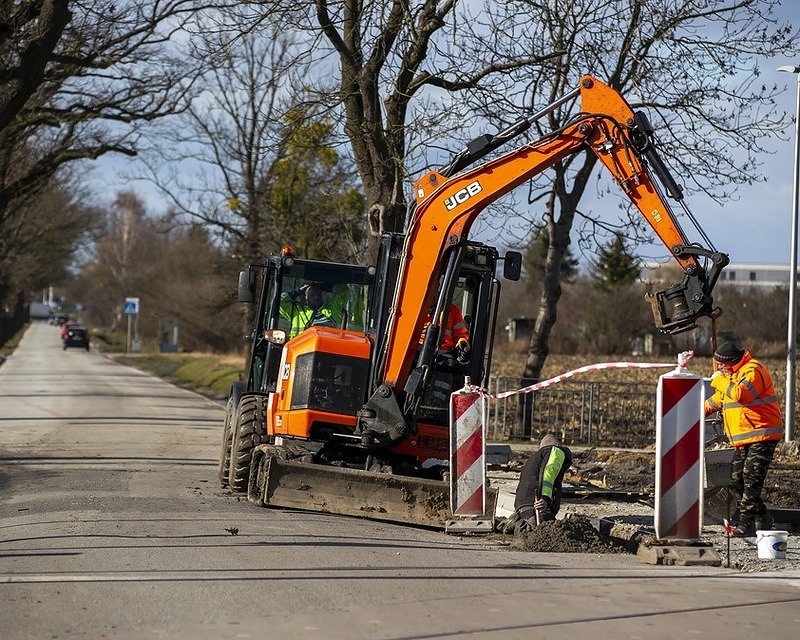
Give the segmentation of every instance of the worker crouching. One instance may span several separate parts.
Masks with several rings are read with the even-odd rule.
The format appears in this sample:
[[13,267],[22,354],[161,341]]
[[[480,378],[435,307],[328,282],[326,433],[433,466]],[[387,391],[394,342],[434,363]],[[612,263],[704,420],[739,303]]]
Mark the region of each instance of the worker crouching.
[[521,472],[515,499],[515,512],[502,528],[503,532],[518,535],[532,530],[544,521],[555,519],[560,507],[563,478],[565,473],[572,463],[572,455],[570,449],[562,444],[554,434],[547,434],[541,439],[538,451],[528,459]]

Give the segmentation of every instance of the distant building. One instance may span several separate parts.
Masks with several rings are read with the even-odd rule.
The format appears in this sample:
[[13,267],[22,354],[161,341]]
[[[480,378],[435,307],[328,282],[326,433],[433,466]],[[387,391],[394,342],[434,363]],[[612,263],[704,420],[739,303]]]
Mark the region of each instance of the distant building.
[[[765,288],[786,287],[790,283],[789,264],[750,263],[736,263],[732,262],[722,270],[716,286],[758,287]],[[647,282],[668,281],[676,281],[678,266],[671,263],[666,265],[658,263],[642,263],[642,279]]]
[[509,342],[513,343],[520,340],[530,340],[533,331],[535,320],[534,318],[522,317],[516,317],[514,318],[509,318],[507,323],[504,328],[507,333]]
[[718,285],[770,287],[788,286],[790,279],[789,264],[743,263],[731,263],[721,272]]

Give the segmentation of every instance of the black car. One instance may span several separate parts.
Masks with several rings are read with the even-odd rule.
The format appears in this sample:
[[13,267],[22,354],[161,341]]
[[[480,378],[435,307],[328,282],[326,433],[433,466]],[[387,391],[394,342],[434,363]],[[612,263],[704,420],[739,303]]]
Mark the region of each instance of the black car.
[[82,347],[89,351],[90,343],[88,330],[84,327],[77,325],[69,325],[65,330],[63,336],[63,349],[65,350],[69,347]]

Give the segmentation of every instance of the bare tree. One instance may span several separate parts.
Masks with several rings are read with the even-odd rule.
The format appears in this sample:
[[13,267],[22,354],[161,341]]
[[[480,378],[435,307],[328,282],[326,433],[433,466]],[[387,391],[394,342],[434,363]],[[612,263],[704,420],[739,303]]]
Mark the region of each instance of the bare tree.
[[83,279],[88,281],[86,305],[92,321],[115,330],[121,317],[123,303],[126,296],[138,296],[151,279],[157,253],[157,236],[151,222],[147,218],[142,200],[134,192],[121,192],[110,209],[105,212],[104,229],[94,249],[93,260],[83,269]]
[[182,349],[209,349],[224,351],[242,348],[241,333],[228,330],[236,321],[236,312],[229,309],[230,283],[235,276],[236,266],[212,240],[209,232],[199,225],[169,229],[163,219],[146,216],[141,198],[130,192],[121,192],[105,214],[103,234],[96,244],[94,254],[82,270],[82,276],[66,287],[70,300],[84,304],[86,322],[93,326],[116,330],[122,318],[122,302],[129,296],[140,298],[140,311],[137,324],[140,335],[147,346],[161,341],[161,319],[173,325],[177,318],[180,325],[180,345]]
[[[340,71],[334,96],[343,111],[343,122],[365,190],[371,232],[400,228],[406,207],[403,186],[407,169],[419,161],[419,145],[445,145],[443,135],[458,126],[472,130],[481,117],[498,129],[569,92],[584,73],[592,73],[625,95],[635,108],[645,107],[687,191],[700,191],[722,200],[734,194],[737,187],[762,178],[757,170],[766,139],[781,135],[789,116],[773,111],[777,87],[760,84],[754,57],[797,53],[797,31],[775,19],[780,0],[679,1],[664,3],[576,0],[569,3],[527,0],[479,4],[429,0],[417,2],[357,2],[316,0],[310,12],[308,3],[282,3],[280,19],[275,5],[269,5],[270,14],[250,5],[256,20],[282,20],[281,24],[303,31],[313,43],[317,64],[329,74],[332,57]],[[530,225],[544,218],[550,241],[537,320],[524,376],[537,378],[548,354],[548,338],[557,318],[562,260],[578,219],[581,245],[589,249],[597,244],[593,237],[623,232],[630,242],[650,235],[640,219],[624,210],[617,219],[592,210],[585,197],[592,184],[598,193],[616,192],[598,173],[594,154],[578,154],[561,162],[529,184]],[[538,123],[533,133],[542,135],[561,128],[575,105],[566,103]],[[327,85],[320,81],[321,97]]]
[[727,283],[719,288],[720,303],[724,305],[726,312],[718,321],[720,332],[727,334],[730,338],[748,346],[750,350],[762,357],[771,357],[780,358],[785,356],[786,348],[785,342],[788,325],[787,310],[788,287],[782,286],[767,289],[759,287],[738,287]]
[[[559,53],[531,71],[528,81],[509,88],[500,102],[481,88],[468,96],[470,104],[490,118],[507,104],[518,111],[527,109],[533,100],[549,103],[575,87],[581,74],[593,73],[624,95],[635,109],[644,107],[659,136],[661,149],[673,163],[673,172],[688,192],[702,192],[724,202],[741,186],[764,178],[757,171],[768,139],[782,136],[790,115],[774,111],[777,86],[760,82],[760,70],[753,60],[757,57],[798,52],[798,30],[775,19],[780,0],[699,2],[691,0],[663,3],[575,0],[566,8],[557,3],[526,0],[517,4],[522,10],[513,30],[516,37],[529,42],[552,42]],[[524,373],[525,377],[538,378],[549,351],[549,335],[556,321],[561,288],[561,266],[572,236],[578,231],[581,246],[591,248],[610,235],[622,233],[629,242],[651,235],[637,214],[624,207],[616,220],[584,203],[594,184],[596,192],[621,199],[622,194],[596,171],[596,156],[590,153],[568,157],[528,185],[533,215],[544,219],[550,240],[538,313]],[[539,135],[556,131],[568,121],[572,105],[566,103],[537,124]],[[505,16],[490,10],[474,29],[498,29],[504,23]],[[521,16],[535,16],[526,21]]]
[[[111,151],[135,156],[141,133],[138,125],[178,111],[184,107],[191,74],[187,74],[186,61],[178,53],[173,37],[192,16],[197,3],[186,0],[155,0],[119,3],[112,0],[41,0],[23,4],[0,24],[10,31],[0,52],[7,70],[0,88],[6,102],[0,101],[0,128],[5,156],[25,140],[35,136],[39,155],[26,171],[9,175],[6,170],[0,189],[0,213],[9,198],[23,196],[51,176],[63,164],[83,159],[95,159]],[[41,31],[53,34],[45,38],[36,38]],[[66,14],[70,19],[62,26]]]
[[[4,67],[0,79],[0,237],[22,224],[20,203],[30,203],[67,166],[77,161],[95,159],[109,152],[135,156],[140,143],[141,125],[183,109],[191,77],[178,55],[174,37],[200,6],[197,0],[146,0],[142,2],[118,2],[114,0],[35,0],[28,2],[4,2],[0,11],[0,58]],[[58,211],[39,211],[39,224],[51,223],[54,230],[59,226]],[[5,248],[0,256],[0,266],[14,269]],[[46,254],[48,248],[39,244],[39,249]]]
[[[264,9],[253,3],[241,3],[230,24],[246,24],[248,29],[259,30],[261,24],[273,22],[293,31],[313,56],[309,81],[320,104],[339,114],[365,193],[372,254],[377,247],[377,238],[383,230],[402,231],[406,210],[405,182],[409,173],[438,162],[444,163],[450,154],[436,151],[436,147],[454,148],[463,144],[463,131],[474,123],[475,114],[465,109],[462,94],[486,83],[497,88],[528,66],[539,64],[551,54],[552,47],[531,47],[529,42],[517,42],[512,34],[471,32],[462,27],[481,15],[481,7],[453,0],[435,1],[354,2],[337,0],[316,0],[312,3],[286,2]],[[496,35],[506,42],[504,50],[487,48],[487,41]],[[512,14],[515,3],[499,3]],[[462,136],[454,142],[448,135],[461,130]]]
[[84,192],[78,188],[76,179],[63,175],[42,186],[34,197],[11,201],[15,215],[8,217],[0,235],[0,302],[5,301],[8,293],[31,292],[39,290],[68,276],[67,268],[80,256],[82,248],[91,243],[96,233],[100,219],[99,212],[87,202]]
[[163,130],[164,146],[148,162],[149,176],[183,216],[210,226],[225,238],[244,265],[263,259],[265,248],[275,250],[289,243],[304,257],[354,261],[362,254],[360,217],[364,207],[352,170],[332,145],[333,125],[309,104],[304,104],[307,51],[294,45],[291,38],[272,29],[269,34],[238,34],[230,39],[220,32],[196,41],[195,57],[206,61],[196,83],[200,93],[183,115]]
[[4,2],[0,14],[0,57],[3,61],[4,70],[0,84],[0,131],[10,124],[43,82],[45,71],[72,15],[69,9],[70,0],[39,0],[21,3]]

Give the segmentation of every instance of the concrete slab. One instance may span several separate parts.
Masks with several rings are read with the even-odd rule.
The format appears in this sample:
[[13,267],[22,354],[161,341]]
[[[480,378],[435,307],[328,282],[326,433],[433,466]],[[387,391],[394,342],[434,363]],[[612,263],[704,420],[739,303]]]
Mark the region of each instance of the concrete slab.
[[602,535],[623,546],[631,552],[635,552],[641,541],[655,534],[652,530],[652,517],[646,516],[628,516],[618,519],[602,518],[592,519],[591,523]]
[[724,486],[728,486],[731,481],[731,470],[734,451],[733,447],[726,449],[706,450],[704,453],[704,485],[706,489],[710,488]]
[[515,493],[513,492],[502,490],[498,491],[497,503],[495,511],[495,518],[508,518],[515,510],[514,506],[515,498]]
[[449,534],[485,534],[492,533],[494,524],[493,520],[483,519],[464,519],[454,518],[446,521],[445,526],[445,532]]
[[722,563],[720,556],[710,543],[696,542],[681,545],[679,540],[676,544],[665,544],[663,540],[653,543],[641,542],[638,548],[637,555],[643,563],[655,565],[696,566],[720,567]]

